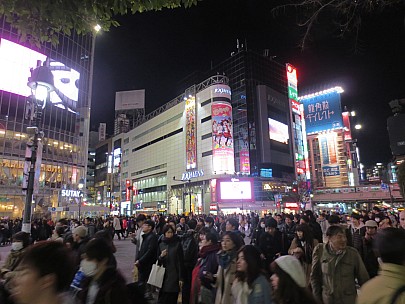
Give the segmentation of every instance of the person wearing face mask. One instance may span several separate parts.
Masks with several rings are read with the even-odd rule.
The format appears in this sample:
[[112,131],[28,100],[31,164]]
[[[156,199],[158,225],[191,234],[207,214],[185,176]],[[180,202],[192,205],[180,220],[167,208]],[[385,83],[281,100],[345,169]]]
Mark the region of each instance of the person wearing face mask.
[[97,238],[89,241],[86,245],[84,256],[79,267],[85,276],[82,282],[82,288],[77,294],[76,299],[79,304],[103,304],[107,303],[112,304],[130,304],[128,290],[124,278],[110,261],[114,258],[113,255],[111,246],[102,238]]
[[360,246],[359,251],[368,273],[371,279],[372,278],[378,275],[379,266],[378,259],[375,252],[373,248],[375,236],[377,235],[378,224],[372,220],[368,220],[365,224],[366,232],[364,237],[363,235]]
[[[19,232],[13,235],[11,250],[4,264],[1,269],[0,276],[4,281],[0,289],[0,303],[7,303],[5,299],[9,296],[10,290],[10,284],[11,280],[16,274],[16,270],[22,260],[24,254],[29,244],[29,234],[23,232]],[[4,301],[1,301],[3,297]]]
[[251,240],[251,244],[253,245],[260,246],[260,239],[261,235],[265,232],[265,220],[263,219],[261,219],[259,223],[254,230],[252,234]]

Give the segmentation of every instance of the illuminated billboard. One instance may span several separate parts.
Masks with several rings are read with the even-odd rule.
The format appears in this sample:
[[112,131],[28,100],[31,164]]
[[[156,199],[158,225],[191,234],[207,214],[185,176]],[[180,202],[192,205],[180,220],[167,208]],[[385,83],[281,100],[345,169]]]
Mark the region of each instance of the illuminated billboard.
[[269,135],[271,140],[273,140],[286,144],[288,144],[289,136],[288,127],[287,125],[273,119],[269,118],[268,117],[269,131]]
[[213,171],[217,174],[227,173],[232,174],[235,172],[234,167],[234,157],[233,134],[232,108],[229,102],[222,101],[212,103],[211,107],[212,117],[212,135],[213,157]]
[[185,100],[186,125],[186,168],[187,170],[191,169],[195,169],[197,166],[197,154],[196,131],[196,121],[195,100],[195,96],[191,96]]
[[311,94],[312,97],[300,99],[304,106],[305,121],[307,134],[313,134],[329,130],[339,129],[343,128],[343,123],[341,106],[340,95],[338,92],[333,91],[326,94],[315,95]]
[[318,138],[319,144],[322,169],[324,177],[333,176],[340,176],[340,172],[337,155],[338,155],[337,140],[337,134],[334,132],[323,135],[319,135]]
[[42,54],[28,48],[2,38],[0,40],[0,90],[5,91],[23,96],[31,96],[31,90],[27,85],[28,77],[32,76],[29,69],[37,67],[37,61],[46,62],[54,77],[54,82],[55,90],[50,95],[50,100],[54,105],[63,109],[70,109],[73,113],[76,108],[78,100],[80,73],[60,62],[53,60]]
[[254,202],[253,179],[247,178],[235,178],[231,179],[217,179],[217,201],[222,203],[227,202],[235,203],[242,202]]

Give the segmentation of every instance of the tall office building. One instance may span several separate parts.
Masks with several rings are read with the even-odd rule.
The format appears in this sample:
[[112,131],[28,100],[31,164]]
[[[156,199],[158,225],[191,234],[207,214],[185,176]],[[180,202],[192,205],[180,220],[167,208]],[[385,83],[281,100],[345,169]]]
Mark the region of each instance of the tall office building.
[[31,135],[27,133],[27,127],[33,125],[33,113],[32,104],[27,101],[32,94],[30,89],[27,85],[27,80],[30,75],[30,68],[36,68],[38,60],[47,65],[53,74],[55,83],[55,90],[51,94],[43,111],[42,120],[39,130],[45,132],[42,141],[42,164],[38,168],[36,177],[37,183],[34,192],[35,207],[34,214],[42,215],[52,207],[60,207],[55,210],[65,210],[65,206],[77,205],[77,198],[68,197],[68,191],[62,193],[61,189],[77,189],[79,180],[86,177],[87,156],[90,113],[90,72],[93,40],[91,36],[79,36],[74,33],[70,36],[59,34],[60,43],[56,48],[47,44],[39,48],[18,42],[18,36],[4,20],[0,20],[0,178],[0,216],[21,217],[25,201],[25,195],[22,189],[24,182],[24,166],[26,154],[26,147]]
[[355,144],[356,142],[352,137],[349,112],[342,112],[340,94],[344,91],[340,86],[299,97],[300,102],[303,104],[305,117],[306,133],[308,141],[309,167],[311,178],[313,188],[355,186],[359,185],[359,164],[358,151]]

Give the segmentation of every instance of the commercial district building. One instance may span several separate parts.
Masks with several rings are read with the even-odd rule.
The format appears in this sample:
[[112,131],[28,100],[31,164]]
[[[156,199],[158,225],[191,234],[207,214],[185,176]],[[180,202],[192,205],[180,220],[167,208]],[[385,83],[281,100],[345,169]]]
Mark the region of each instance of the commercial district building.
[[89,127],[90,121],[90,94],[92,50],[94,39],[91,35],[79,36],[73,33],[71,37],[59,34],[60,43],[56,48],[45,44],[41,49],[19,42],[18,36],[4,20],[0,19],[0,211],[0,217],[21,217],[25,202],[29,161],[28,163],[27,146],[32,140],[32,134],[27,134],[27,128],[35,124],[35,110],[31,101],[32,92],[27,85],[30,69],[36,67],[38,61],[49,68],[53,74],[55,89],[48,98],[46,105],[42,112],[42,124],[37,128],[45,134],[39,144],[34,191],[33,212],[41,216],[52,208],[62,211],[75,211],[78,207],[78,197],[63,194],[76,192],[65,192],[61,190],[77,190],[79,181],[86,178]]
[[[304,147],[305,135],[302,131],[303,113],[298,100],[296,72],[294,66],[280,64],[263,55],[245,50],[241,50],[210,71],[211,75],[202,81],[188,87],[183,94],[137,122],[133,130],[113,137],[110,161],[110,181],[107,186],[112,186],[111,204],[116,212],[163,212],[174,213],[191,212],[198,213],[233,212],[276,209],[280,207],[281,197],[288,201],[288,193],[297,194],[292,191],[297,179],[305,184],[307,179]],[[291,197],[289,207],[292,211],[299,209],[298,199]]]

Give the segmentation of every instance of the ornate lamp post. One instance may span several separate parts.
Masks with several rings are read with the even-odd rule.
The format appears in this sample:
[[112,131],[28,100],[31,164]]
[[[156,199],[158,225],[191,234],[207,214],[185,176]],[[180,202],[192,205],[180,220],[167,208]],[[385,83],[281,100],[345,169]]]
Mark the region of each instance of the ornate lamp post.
[[28,142],[27,145],[30,150],[31,156],[25,159],[30,162],[28,174],[28,179],[27,186],[25,207],[23,217],[22,232],[31,233],[31,211],[33,198],[35,179],[35,174],[36,168],[41,166],[37,166],[37,155],[38,147],[42,148],[42,144],[38,145],[39,140],[43,138],[43,133],[40,129],[42,118],[42,111],[45,107],[50,94],[54,89],[54,79],[51,70],[46,66],[41,66],[41,61],[38,61],[36,69],[31,69],[31,77],[29,77],[27,85],[30,87],[33,94],[34,109],[36,118],[34,126],[27,128],[27,133],[33,135],[33,139]]

